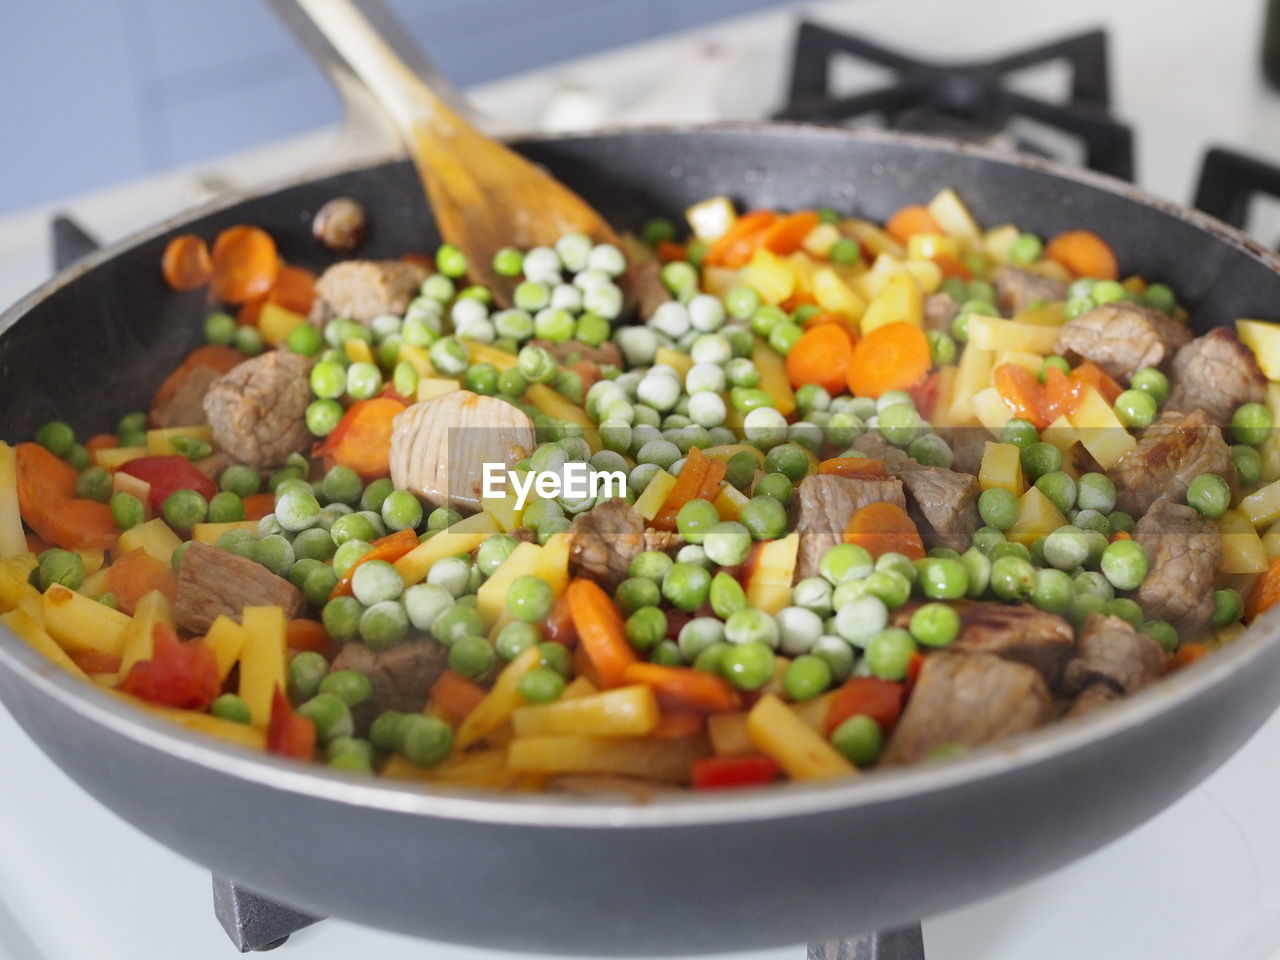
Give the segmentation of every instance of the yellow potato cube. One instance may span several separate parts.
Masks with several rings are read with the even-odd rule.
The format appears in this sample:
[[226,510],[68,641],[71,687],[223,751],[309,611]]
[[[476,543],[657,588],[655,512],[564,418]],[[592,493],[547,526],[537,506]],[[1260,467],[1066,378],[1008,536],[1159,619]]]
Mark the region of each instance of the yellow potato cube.
[[416,397],[419,402],[424,402],[449,393],[463,389],[458,380],[436,377],[424,377],[419,380]]
[[17,489],[16,454],[14,448],[4,442],[0,442],[0,560],[16,557],[28,552],[19,509]]
[[945,233],[970,241],[976,242],[982,239],[981,229],[963,201],[953,188],[948,187],[941,190],[927,205],[928,211]]
[[1239,508],[1256,528],[1269,525],[1280,519],[1280,481],[1274,481],[1242,499],[1239,504]]
[[502,669],[489,692],[463,721],[455,735],[455,749],[464,750],[485,738],[509,721],[514,710],[526,704],[518,689],[520,679],[541,664],[541,653],[535,645],[524,651]]
[[1012,418],[1012,414],[1004,399],[995,387],[988,387],[973,396],[971,402],[973,411],[979,422],[989,430],[994,436],[1000,436],[1006,423]]
[[271,346],[278,346],[284,343],[294,329],[307,323],[307,317],[272,302],[264,303],[258,317],[258,326],[265,343]]
[[642,493],[636,500],[634,508],[639,515],[646,520],[652,520],[656,515],[676,484],[676,478],[664,470],[659,470],[652,478]]
[[173,628],[172,607],[166,597],[158,591],[153,590],[145,595],[138,601],[134,615],[126,631],[119,672],[124,677],[135,663],[152,659],[154,655],[154,629],[159,624]]
[[895,238],[878,225],[870,221],[854,218],[850,218],[840,222],[838,226],[842,233],[856,240],[874,256],[889,255],[900,259],[906,257],[906,248]]
[[667,347],[658,347],[655,353],[654,364],[665,364],[675,368],[682,378],[686,376],[693,365],[693,359],[689,354]]
[[828,223],[820,223],[811,230],[802,243],[803,250],[815,257],[826,259],[829,255],[832,246],[842,238],[837,225]]
[[118,553],[122,555],[140,547],[156,559],[166,564],[170,564],[173,552],[181,545],[182,541],[168,526],[163,519],[156,518],[133,527],[123,532],[118,539]]
[[265,728],[270,718],[273,697],[276,689],[287,690],[286,623],[283,609],[278,606],[265,607],[245,607],[242,613],[242,623],[245,639],[240,658],[239,695],[249,708],[252,726],[260,729]]
[[659,740],[561,735],[521,737],[513,740],[508,750],[508,764],[514,770],[554,774],[563,773],[589,773],[628,776],[671,783],[687,783],[690,777],[691,765],[702,754],[696,740]]
[[501,531],[510,531],[519,528],[524,507],[517,507],[517,497],[513,492],[506,495],[498,498],[487,498],[481,501],[481,510],[491,517]]
[[794,396],[785,368],[783,358],[763,340],[757,339],[751,358],[760,376],[758,387],[774,399],[776,409],[785,416],[789,416],[796,408]]
[[770,304],[778,304],[790,297],[795,287],[796,277],[795,269],[788,259],[781,257],[762,247],[756,250],[744,272],[744,282],[758,292],[761,299]]
[[799,545],[799,534],[792,533],[780,539],[762,542],[756,564],[749,579],[746,591],[747,600],[750,605],[770,614],[775,614],[790,603],[791,588]]
[[773,757],[792,780],[819,780],[856,774],[858,770],[823,737],[792,712],[782,701],[772,694],[767,694],[758,701],[747,716],[747,733],[760,752]]
[[1042,439],[1056,447],[1065,455],[1070,448],[1078,441],[1078,433],[1068,420],[1065,415],[1061,415],[1041,432]]
[[142,504],[144,521],[152,520],[152,509],[150,499],[151,484],[125,472],[118,470],[112,474],[112,493],[126,493],[134,497]]
[[191,540],[199,542],[214,545],[224,533],[234,530],[241,530],[252,533],[256,531],[258,525],[258,521],[245,520],[241,521],[218,523],[200,523],[193,526]]
[[1222,552],[1222,558],[1219,569],[1223,574],[1249,574],[1265,572],[1268,566],[1267,550],[1248,517],[1239,510],[1228,510],[1218,521]]
[[894,322],[905,322],[920,327],[923,323],[923,293],[920,285],[911,273],[904,269],[895,272],[867,307],[861,321],[861,329],[864,334]]
[[1005,489],[1019,498],[1026,487],[1020,462],[1020,450],[1015,444],[986,441],[978,477],[980,486],[984,490],[994,488]]
[[1066,519],[1054,504],[1036,486],[1030,486],[1020,498],[1018,517],[1013,526],[1006,531],[1006,538],[1030,547],[1040,537],[1047,535],[1066,523]]
[[352,363],[364,362],[376,365],[370,346],[364,339],[353,338],[344,342],[343,347],[344,352]]
[[1055,327],[1024,323],[993,317],[971,314],[969,318],[969,346],[992,351],[1008,350],[1031,353],[1041,356],[1053,354],[1059,331]]
[[973,396],[990,385],[992,376],[994,355],[993,351],[980,349],[969,343],[962,352],[958,363],[950,417],[952,424],[962,426],[974,422],[975,414],[972,404]]
[[40,606],[46,631],[70,654],[92,650],[116,656],[122,655],[130,617],[56,583],[42,594]]
[[718,756],[729,756],[751,754],[759,752],[748,732],[746,711],[735,711],[709,715],[706,720],[707,734],[714,753]]
[[543,546],[532,574],[545,581],[552,588],[553,594],[558,598],[569,583],[568,564],[572,539],[567,532],[554,533]]
[[[439,376],[430,360],[428,349],[421,347],[401,344],[399,352],[399,360],[409,362],[414,368],[421,378],[430,378]],[[468,344],[469,349],[475,346],[474,341]],[[472,362],[477,362],[472,354]]]
[[1079,440],[1104,470],[1113,467],[1136,446],[1136,440],[1119,420],[1113,409],[1094,388],[1090,387],[1075,412],[1068,417],[1068,421],[1079,435]]
[[496,367],[500,372],[515,366],[519,363],[516,355],[493,346],[470,340],[467,344],[470,359],[472,363],[486,362]]
[[407,586],[421,582],[426,576],[432,565],[441,558],[474,550],[490,535],[499,531],[492,518],[488,514],[481,512],[456,523],[425,541],[393,564]]
[[939,233],[918,233],[908,237],[907,248],[907,255],[910,259],[919,260],[932,260],[940,256],[956,259],[960,256],[960,248],[955,238]]
[[814,299],[821,309],[855,319],[862,317],[867,309],[867,305],[863,298],[830,267],[822,267],[813,271],[811,282]]
[[94,464],[109,470],[116,470],[131,460],[150,455],[145,445],[124,447],[102,448],[95,451],[93,455]]
[[1011,318],[1017,323],[1040,326],[1059,327],[1066,323],[1065,301],[1054,301],[1029,308]]
[[517,708],[511,716],[516,737],[556,735],[577,735],[603,737],[637,737],[647,735],[657,726],[661,715],[653,688],[643,685],[633,685],[571,699]]
[[1004,224],[987,230],[981,239],[982,248],[988,257],[998,263],[1008,263],[1009,253],[1021,232],[1015,224]]
[[740,515],[742,508],[749,502],[750,498],[727,482],[721,489],[713,503],[721,519],[728,521],[736,521]]
[[533,574],[542,550],[537,544],[522,541],[511,554],[505,559],[479,588],[476,599],[476,610],[487,627],[492,625],[506,608],[507,594],[511,584],[517,577]]
[[706,243],[711,243],[720,238],[736,222],[737,216],[732,200],[725,196],[717,196],[696,203],[686,209],[685,217],[696,238]]
[[916,281],[925,294],[931,294],[937,292],[943,281],[942,269],[933,260],[906,259],[903,263],[903,267]]
[[594,452],[603,448],[595,423],[582,408],[572,403],[545,384],[532,384],[527,390],[526,397],[534,407],[558,421],[576,424],[582,428],[583,437]]
[[213,651],[217,665],[219,681],[224,683],[234,665],[238,662],[247,641],[247,636],[242,626],[226,615],[219,615],[210,627],[205,637],[205,644]]
[[1236,328],[1239,339],[1254,352],[1260,369],[1271,380],[1280,380],[1280,324],[1256,319],[1241,319],[1236,321]]

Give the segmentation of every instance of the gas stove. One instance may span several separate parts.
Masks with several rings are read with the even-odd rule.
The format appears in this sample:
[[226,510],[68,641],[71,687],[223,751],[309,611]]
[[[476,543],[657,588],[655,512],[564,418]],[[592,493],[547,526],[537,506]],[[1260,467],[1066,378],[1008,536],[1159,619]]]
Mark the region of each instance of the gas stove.
[[[466,92],[493,129],[573,130],[606,123],[699,122],[773,117],[931,132],[1096,167],[1176,200],[1190,201],[1275,245],[1280,233],[1280,176],[1268,162],[1280,161],[1280,97],[1266,92],[1256,66],[1258,18],[1249,0],[1228,0],[1171,11],[1159,0],[1087,0],[1029,12],[1024,0],[955,5],[941,0],[844,0],[765,14],[575,62]],[[1280,724],[1277,717],[1208,781],[1134,833],[1066,869],[980,904],[923,921],[923,929],[807,947],[810,958],[842,956],[872,960],[1035,960],[1187,957],[1208,960],[1280,957],[1280,822],[1272,814]],[[45,759],[0,710],[0,738],[7,766],[0,797],[0,960],[230,957],[238,946],[269,947],[292,933],[279,955],[314,960],[352,956],[487,960],[499,954],[417,941],[333,920],[313,925],[218,881],[151,841],[100,808]],[[60,220],[49,207],[0,220],[0,301],[11,302],[49,273],[49,234],[63,260],[228,190],[242,190],[326,162],[351,161],[385,152],[389,145],[322,131],[203,166],[68,200]],[[743,956],[799,960],[806,946]]]

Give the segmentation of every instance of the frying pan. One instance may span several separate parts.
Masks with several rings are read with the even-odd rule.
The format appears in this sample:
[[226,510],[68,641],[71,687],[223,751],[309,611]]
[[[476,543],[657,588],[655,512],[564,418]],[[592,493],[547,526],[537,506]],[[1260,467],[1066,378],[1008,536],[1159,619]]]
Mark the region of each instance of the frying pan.
[[[957,759],[815,786],[797,785],[631,805],[603,799],[473,793],[369,780],[240,751],[164,723],[58,671],[9,633],[0,631],[0,698],[35,742],[76,781],[125,820],[213,871],[314,915],[334,916],[433,939],[487,947],[564,954],[651,955],[759,948],[888,928],[987,896],[1068,863],[1120,836],[1167,806],[1221,764],[1269,716],[1280,697],[1280,622],[1267,614],[1231,646],[1114,707]],[[1112,242],[1126,270],[1173,282],[1201,331],[1241,316],[1273,316],[1280,301],[1280,260],[1228,226],[1096,175],[917,137],[794,126],[749,125],[691,129],[659,128],[520,140],[514,146],[577,189],[621,228],[723,192],[749,207],[833,207],[877,219],[953,185],[986,225],[1012,221],[1041,235],[1087,225]],[[312,177],[191,213],[125,240],[61,274],[0,316],[0,437],[22,439],[56,415],[85,435],[108,428],[126,411],[143,405],[163,377],[200,338],[201,296],[168,291],[157,268],[167,240],[182,231],[210,238],[233,223],[256,223],[274,234],[286,259],[320,270],[331,261],[314,246],[308,228],[316,208],[337,194],[355,196],[370,209],[374,226],[363,256],[391,257],[436,243],[415,173],[405,161],[387,161]]]

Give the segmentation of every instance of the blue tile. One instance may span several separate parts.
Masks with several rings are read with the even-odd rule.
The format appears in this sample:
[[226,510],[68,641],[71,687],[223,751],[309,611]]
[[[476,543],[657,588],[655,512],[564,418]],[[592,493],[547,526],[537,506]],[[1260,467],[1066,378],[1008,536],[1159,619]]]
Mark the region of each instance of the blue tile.
[[193,74],[213,74],[238,64],[295,51],[291,37],[263,0],[119,0],[135,9],[134,16],[147,45],[149,80],[162,81]]

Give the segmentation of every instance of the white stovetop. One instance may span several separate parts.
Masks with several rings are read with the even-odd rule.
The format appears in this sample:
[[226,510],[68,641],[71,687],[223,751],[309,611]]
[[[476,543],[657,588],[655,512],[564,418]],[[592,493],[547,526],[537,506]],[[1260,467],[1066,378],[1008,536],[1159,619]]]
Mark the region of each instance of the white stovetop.
[[[980,904],[923,922],[929,960],[1255,960],[1280,960],[1280,821],[1273,812],[1280,789],[1280,718],[1274,718],[1224,768],[1161,815],[1119,842],[1049,877]],[[1079,0],[1051,5],[1020,0],[979,0],[964,4],[935,0],[843,0],[804,8],[816,20],[853,29],[903,50],[948,59],[978,57],[1102,24],[1110,29],[1115,108],[1136,127],[1139,183],[1178,201],[1189,198],[1204,146],[1219,142],[1280,160],[1280,97],[1263,89],[1256,67],[1261,1]],[[208,875],[115,819],[51,765],[0,710],[0,960],[226,960],[234,951],[213,918]],[[504,127],[529,127],[531,118],[559,128],[595,119],[741,119],[764,116],[780,99],[794,12],[777,11],[690,34],[622,50],[468,92],[475,103]],[[335,155],[333,131],[321,131],[219,161],[60,203],[102,239],[112,240],[210,197],[221,187],[244,187],[300,172]],[[277,957],[304,960],[498,959],[500,955],[416,941],[332,920],[296,935]],[[0,305],[12,302],[48,275],[47,220],[52,207],[0,219]],[[1059,86],[1063,75],[1047,69],[1029,81],[1038,91]],[[743,956],[802,960],[803,947]],[[1274,208],[1260,233],[1275,242]]]

